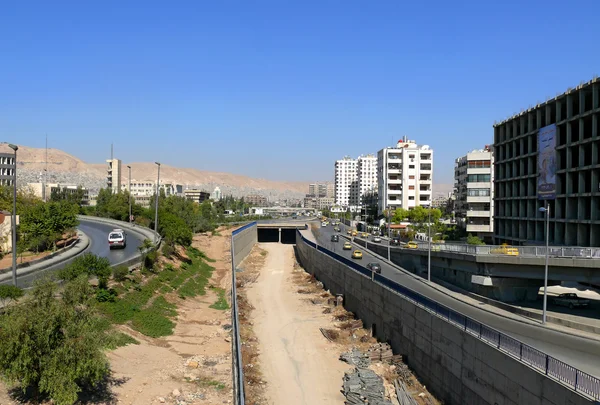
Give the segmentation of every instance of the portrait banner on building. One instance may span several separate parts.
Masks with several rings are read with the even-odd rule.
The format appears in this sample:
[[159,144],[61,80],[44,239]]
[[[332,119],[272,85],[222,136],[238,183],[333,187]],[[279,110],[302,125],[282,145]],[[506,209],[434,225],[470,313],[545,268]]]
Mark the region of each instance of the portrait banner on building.
[[538,199],[543,200],[554,200],[556,196],[556,123],[548,126],[541,128],[538,133]]

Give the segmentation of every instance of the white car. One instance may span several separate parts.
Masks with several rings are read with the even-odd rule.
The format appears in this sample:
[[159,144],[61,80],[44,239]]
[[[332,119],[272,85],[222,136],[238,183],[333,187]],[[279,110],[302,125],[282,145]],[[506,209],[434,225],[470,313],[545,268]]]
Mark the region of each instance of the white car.
[[126,234],[124,230],[120,229],[114,229],[109,233],[108,237],[109,249],[111,249],[119,247],[125,249],[127,244],[126,239]]

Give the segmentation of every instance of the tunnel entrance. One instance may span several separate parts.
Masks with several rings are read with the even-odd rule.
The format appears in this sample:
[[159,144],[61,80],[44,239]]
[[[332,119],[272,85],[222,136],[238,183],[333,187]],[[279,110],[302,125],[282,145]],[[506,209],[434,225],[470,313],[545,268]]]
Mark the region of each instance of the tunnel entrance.
[[280,228],[257,228],[257,233],[258,243],[278,243],[280,242],[284,244],[295,244],[296,240],[296,228],[281,228],[281,242],[280,239]]

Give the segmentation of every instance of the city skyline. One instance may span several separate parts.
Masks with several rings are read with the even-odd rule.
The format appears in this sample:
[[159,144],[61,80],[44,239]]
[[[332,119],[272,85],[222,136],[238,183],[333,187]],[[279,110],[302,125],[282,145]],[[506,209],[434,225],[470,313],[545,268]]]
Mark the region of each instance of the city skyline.
[[[433,183],[451,184],[454,158],[479,145],[492,143],[494,123],[595,76],[600,56],[586,51],[594,47],[594,17],[600,9],[598,2],[580,1],[572,6],[587,10],[586,15],[564,14],[559,7],[540,7],[532,3],[519,5],[519,13],[508,3],[486,5],[472,1],[459,6],[442,4],[430,9],[427,5],[385,2],[374,5],[309,2],[282,5],[266,1],[253,6],[239,2],[233,14],[227,5],[184,2],[173,8],[139,3],[91,5],[82,3],[74,5],[41,4],[33,10],[16,2],[4,7],[0,34],[11,41],[0,41],[0,51],[13,56],[0,66],[0,106],[4,112],[0,125],[2,140],[42,148],[47,133],[51,146],[81,157],[86,162],[106,161],[111,141],[122,161],[151,161],[157,156],[166,165],[245,174],[253,177],[292,181],[331,180],[330,162],[345,154],[374,153],[406,136],[439,151]],[[541,28],[556,24],[571,34],[550,41],[537,41]],[[292,162],[300,162],[308,155],[314,163],[299,171]],[[511,21],[511,29],[498,34],[496,21]],[[570,59],[554,57],[557,49],[570,49]],[[248,165],[244,158],[249,154],[267,164]],[[535,41],[536,47],[518,45]]]

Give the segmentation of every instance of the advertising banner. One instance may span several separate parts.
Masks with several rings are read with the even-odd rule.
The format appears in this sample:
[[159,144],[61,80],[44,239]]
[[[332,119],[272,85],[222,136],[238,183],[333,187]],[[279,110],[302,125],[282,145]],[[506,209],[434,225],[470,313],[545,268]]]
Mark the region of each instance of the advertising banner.
[[556,196],[556,149],[556,123],[548,126],[541,128],[538,133],[538,199],[543,200],[554,200]]

